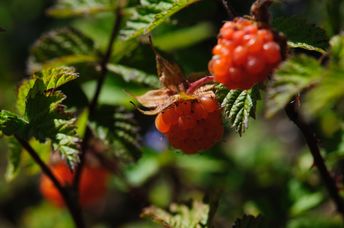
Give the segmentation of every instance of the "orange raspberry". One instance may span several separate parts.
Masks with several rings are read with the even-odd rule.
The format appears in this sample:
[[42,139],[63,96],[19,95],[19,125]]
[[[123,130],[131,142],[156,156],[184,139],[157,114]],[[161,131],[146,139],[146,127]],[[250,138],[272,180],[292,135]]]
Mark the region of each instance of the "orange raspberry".
[[[220,106],[219,105],[215,98],[204,96],[194,100],[182,100],[175,103],[157,115],[155,123],[156,127],[160,132],[166,135],[172,146],[183,151],[188,154],[192,154],[209,148],[221,139],[224,130],[222,123]],[[174,112],[174,115],[170,114]]]
[[[91,205],[96,202],[104,196],[106,192],[106,185],[108,173],[105,169],[101,167],[97,167],[85,166],[82,172],[79,187],[80,203],[82,207],[86,207]],[[64,206],[64,201],[62,197],[54,185],[46,175],[42,175],[40,181],[40,190],[43,196],[49,201],[60,207]],[[65,162],[60,162],[49,166],[58,180],[63,186],[72,186],[74,174]]]
[[276,41],[275,43],[273,34],[270,30],[261,28],[253,21],[242,18],[237,18],[232,21],[226,22],[222,27],[219,34],[218,43],[213,50],[213,57],[209,64],[209,70],[214,76],[215,81],[223,84],[230,89],[248,89],[254,86],[254,85],[267,79],[268,76],[281,61],[281,54],[280,47]]

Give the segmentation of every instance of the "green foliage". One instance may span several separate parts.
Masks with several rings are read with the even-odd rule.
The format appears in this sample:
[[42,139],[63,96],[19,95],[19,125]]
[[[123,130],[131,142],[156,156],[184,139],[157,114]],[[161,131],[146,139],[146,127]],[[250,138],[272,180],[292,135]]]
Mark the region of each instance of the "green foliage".
[[154,35],[154,45],[161,50],[166,51],[171,51],[184,48],[200,42],[214,36],[215,32],[212,24],[207,22],[201,22],[193,26],[172,31],[159,35]]
[[328,46],[328,38],[324,30],[312,24],[307,23],[307,21],[299,17],[292,16],[294,17],[279,17],[273,20],[272,26],[278,31],[283,32],[286,36],[288,40],[288,45],[293,48],[302,48],[307,50],[316,51],[322,53],[326,52],[324,51]]
[[233,225],[232,228],[263,228],[268,226],[264,225],[263,220],[261,216],[255,217],[251,215],[245,215],[241,218],[236,220]]
[[47,14],[50,16],[60,18],[72,17],[77,16],[85,16],[92,15],[104,12],[109,12],[113,11],[115,7],[114,0],[58,0],[55,5],[47,10]]
[[108,64],[107,67],[109,71],[123,78],[127,83],[133,82],[138,84],[145,85],[149,86],[153,88],[157,88],[161,85],[160,84],[158,77],[155,75],[148,74],[142,71],[122,65]]
[[199,201],[193,201],[191,209],[185,205],[173,204],[170,205],[170,213],[164,210],[153,206],[145,208],[141,214],[142,217],[147,217],[151,219],[155,222],[169,228],[177,227],[180,228],[191,228],[189,227],[199,228],[204,227],[207,223],[208,218],[209,206]]
[[5,179],[8,181],[12,181],[17,175],[19,170],[21,159],[22,148],[21,147],[17,141],[13,138],[8,138],[8,140],[7,140],[9,148],[8,163],[5,175]]
[[67,210],[62,210],[59,208],[55,207],[51,204],[47,203],[42,203],[34,207],[27,209],[24,213],[23,219],[22,219],[21,223],[21,227],[33,228],[37,227],[46,228],[62,228],[60,227],[69,228],[73,228],[74,226],[73,222]]
[[26,121],[15,114],[11,112],[5,110],[1,110],[0,113],[0,132],[8,136],[14,135],[18,135],[22,136],[24,133],[26,126],[27,128],[27,123]]
[[305,104],[303,110],[306,114],[314,116],[318,115],[321,111],[333,106],[344,97],[344,82],[343,78],[344,72],[344,35],[339,35],[332,38],[330,42],[331,47],[330,52],[330,61],[327,67],[323,73],[320,83],[312,90],[308,93],[305,100]]
[[274,74],[273,82],[272,80],[267,91],[266,110],[266,116],[270,117],[277,113],[279,110],[283,109],[292,98],[300,93],[304,89],[318,82],[323,74],[323,70],[319,62],[312,58],[303,55],[290,58],[281,65]]
[[43,70],[41,74],[36,74],[35,82],[33,86],[29,91],[27,95],[25,113],[30,125],[29,130],[30,134],[36,138],[41,142],[44,142],[48,138],[52,140],[53,149],[59,151],[61,155],[65,158],[69,165],[73,167],[76,162],[78,162],[78,147],[79,139],[77,136],[74,125],[75,119],[71,113],[65,112],[65,108],[62,104],[63,100],[66,98],[64,94],[56,90],[58,85],[59,86],[78,77],[72,68],[62,67],[60,68],[56,68]]
[[110,148],[112,154],[117,158],[125,162],[129,162],[133,160],[137,160],[141,154],[141,147],[140,142],[139,129],[132,113],[128,111],[121,107],[109,105],[102,105],[97,108],[97,115],[90,118],[90,121],[94,123],[91,126],[94,131],[96,136],[105,142]]
[[125,39],[129,39],[137,37],[141,35],[149,33],[152,30],[167,19],[172,15],[180,10],[185,7],[199,0],[177,0],[173,1],[169,0],[163,0],[159,1],[153,0],[141,0],[140,2],[141,4],[134,9],[131,13],[130,17],[121,31],[121,36]]
[[225,118],[231,121],[233,127],[241,136],[248,127],[248,121],[250,116],[255,118],[256,103],[259,98],[259,92],[255,87],[250,90],[230,90],[224,98],[221,105],[223,107],[224,111]]
[[79,31],[73,28],[69,27],[61,28],[46,33],[41,36],[35,43],[31,49],[29,58],[28,63],[28,69],[30,73],[38,71],[42,69],[47,68],[65,65],[70,65],[78,63],[91,62],[96,62],[98,58],[94,45],[93,41],[88,37]]

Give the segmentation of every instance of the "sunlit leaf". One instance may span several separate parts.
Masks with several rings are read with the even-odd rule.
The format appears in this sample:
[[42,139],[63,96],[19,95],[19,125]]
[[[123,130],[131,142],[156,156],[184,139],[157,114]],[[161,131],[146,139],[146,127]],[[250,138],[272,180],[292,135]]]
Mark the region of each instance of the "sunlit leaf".
[[78,160],[79,139],[76,132],[75,125],[75,119],[71,113],[65,111],[65,106],[61,105],[66,96],[56,89],[60,86],[77,77],[75,72],[72,68],[60,67],[62,68],[47,69],[38,74],[33,77],[34,83],[27,93],[25,104],[25,114],[29,124],[29,133],[41,142],[45,142],[49,138],[52,142],[53,149],[59,151],[62,157],[66,159],[69,165],[73,166]]
[[85,16],[92,15],[104,12],[110,12],[114,10],[116,1],[112,0],[57,0],[56,4],[47,10],[47,14],[50,16],[60,18],[79,16]]
[[174,204],[174,203],[170,205],[169,212],[162,209],[152,206],[145,208],[141,214],[141,217],[149,218],[155,222],[169,228],[176,228],[174,227],[183,228],[191,228],[189,227],[199,228],[204,227],[207,223],[209,208],[209,206],[199,201],[193,201],[191,208],[185,205]]
[[167,19],[172,15],[180,10],[185,7],[199,0],[173,0],[175,1],[167,0],[163,0],[159,1],[153,0],[141,0],[140,3],[142,3],[133,10],[129,19],[126,23],[124,27],[121,31],[121,36],[126,39],[134,38],[141,35],[146,34],[152,30]]
[[279,67],[274,74],[273,79],[269,86],[267,91],[266,110],[266,116],[270,117],[277,113],[277,112],[285,107],[290,100],[304,89],[310,86],[319,81],[322,75],[323,70],[319,62],[312,58],[302,55],[290,58]]
[[250,90],[230,90],[224,99],[221,106],[223,107],[224,111],[225,118],[230,121],[232,125],[241,136],[248,127],[249,116],[255,118],[256,101],[259,97],[258,91],[254,88]]
[[51,31],[44,34],[38,39],[31,49],[29,58],[28,63],[28,71],[31,73],[38,71],[44,68],[49,68],[64,65],[70,65],[78,63],[89,62],[96,62],[98,58],[94,45],[93,41],[82,33],[74,28],[66,27],[67,28],[62,28]]

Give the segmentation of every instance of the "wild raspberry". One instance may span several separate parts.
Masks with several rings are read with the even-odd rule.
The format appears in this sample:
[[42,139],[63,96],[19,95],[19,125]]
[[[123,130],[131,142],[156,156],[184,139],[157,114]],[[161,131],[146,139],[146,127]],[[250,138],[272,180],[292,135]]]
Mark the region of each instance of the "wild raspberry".
[[204,96],[197,99],[191,100],[181,100],[173,104],[157,115],[155,123],[158,130],[167,136],[172,146],[189,154],[195,153],[209,148],[215,144],[216,142],[220,140],[223,134],[223,130],[220,107],[215,98]]
[[220,82],[230,89],[248,89],[260,82],[264,81],[273,70],[281,61],[281,54],[280,47],[274,40],[273,34],[270,30],[263,28],[259,28],[257,24],[253,21],[241,18],[236,18],[234,21],[226,22],[222,27],[219,34],[218,43],[213,49],[213,57],[209,64],[209,71],[214,75],[215,81]]
[[[84,168],[81,175],[80,183],[79,187],[80,203],[82,207],[89,206],[96,202],[104,196],[106,192],[106,185],[108,173],[104,168],[100,167],[92,167],[87,165]],[[40,182],[40,190],[42,194],[45,198],[53,203],[57,206],[64,206],[64,201],[62,197],[54,185],[47,176],[43,175],[42,174]],[[59,162],[50,166],[51,170],[58,180],[63,186],[72,186],[74,174],[67,165],[63,162]]]

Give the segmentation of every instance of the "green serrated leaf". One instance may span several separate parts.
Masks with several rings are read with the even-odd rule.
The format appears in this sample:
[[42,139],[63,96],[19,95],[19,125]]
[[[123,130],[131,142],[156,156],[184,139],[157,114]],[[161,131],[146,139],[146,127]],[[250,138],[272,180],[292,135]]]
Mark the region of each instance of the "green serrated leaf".
[[231,90],[228,92],[221,105],[224,110],[224,114],[225,118],[231,121],[232,125],[235,129],[241,136],[248,127],[248,121],[250,116],[255,118],[255,114],[256,102],[259,97],[257,92],[255,88],[249,90]]
[[299,55],[301,56],[296,56],[289,59],[285,62],[275,71],[273,79],[269,86],[267,91],[266,112],[266,116],[270,117],[277,113],[277,112],[285,107],[290,100],[304,89],[315,83],[319,81],[323,73],[323,70],[319,62],[312,58],[304,55]]
[[101,13],[106,12],[110,12],[114,10],[115,8],[115,1],[113,0],[58,0],[55,5],[48,9],[47,12],[48,15],[54,17],[58,18],[62,18],[80,16],[87,16]]
[[39,71],[45,68],[49,68],[64,65],[72,65],[77,63],[90,62],[96,62],[98,58],[94,45],[93,41],[89,38],[79,31],[73,28],[68,27],[51,31],[42,35],[36,42],[33,46],[31,50],[30,55],[28,62],[28,71],[31,73]]
[[296,42],[288,41],[287,43],[289,48],[300,48],[311,51],[315,51],[321,53],[321,54],[325,54],[327,52],[324,49],[313,46],[306,43]]
[[174,203],[170,205],[170,213],[162,209],[152,206],[145,208],[141,214],[141,217],[149,218],[155,222],[164,226],[165,227],[172,228],[176,227],[181,228],[191,228],[189,227],[198,228],[205,227],[207,223],[209,208],[209,206],[199,201],[193,201],[192,206],[188,207],[185,205],[174,204]]
[[272,27],[278,31],[283,32],[286,36],[290,44],[292,44],[296,47],[300,48],[304,48],[308,50],[320,51],[321,52],[328,47],[328,38],[324,30],[312,24],[310,24],[305,20],[301,18],[296,16],[290,17],[278,17],[274,19],[272,23]]
[[133,117],[132,113],[120,107],[108,105],[101,105],[97,110],[98,115],[93,117],[89,120],[93,122],[91,126],[94,131],[96,136],[103,140],[110,148],[113,155],[118,158],[125,162],[130,162],[138,159],[141,155],[141,147],[140,142],[139,129],[137,124]]
[[249,215],[245,215],[241,218],[236,220],[232,226],[232,228],[262,228],[267,227],[264,223],[263,218],[260,216],[254,217],[256,216]]
[[69,82],[78,78],[78,74],[76,73],[74,68],[70,67],[60,67],[56,68],[53,68],[45,69],[35,75],[38,75],[36,76],[42,79],[46,90],[55,89]]
[[113,73],[121,77],[127,82],[132,82],[140,84],[147,85],[153,88],[159,88],[160,84],[158,77],[155,75],[148,74],[142,71],[133,68],[127,67],[122,65],[108,64],[108,70]]
[[172,15],[180,10],[185,7],[199,0],[173,0],[175,1],[167,0],[163,0],[159,1],[153,0],[141,0],[140,3],[142,3],[133,10],[129,19],[126,23],[124,27],[120,32],[121,36],[125,39],[131,39],[147,33],[154,29],[157,26],[163,22]]
[[8,136],[16,135],[20,135],[21,136],[25,134],[26,134],[28,124],[26,121],[15,114],[11,112],[5,110],[1,110],[0,113],[0,132]]
[[77,135],[75,124],[76,119],[74,118],[72,113],[65,112],[65,107],[62,103],[66,96],[56,89],[60,86],[78,77],[73,68],[60,67],[58,68],[44,70],[33,78],[34,82],[33,86],[28,91],[25,104],[25,114],[29,123],[29,132],[30,136],[33,136],[41,142],[45,142],[49,138],[52,142],[53,149],[59,151],[61,155],[65,158],[69,165],[73,167],[76,162],[78,162],[79,142],[80,141]]

